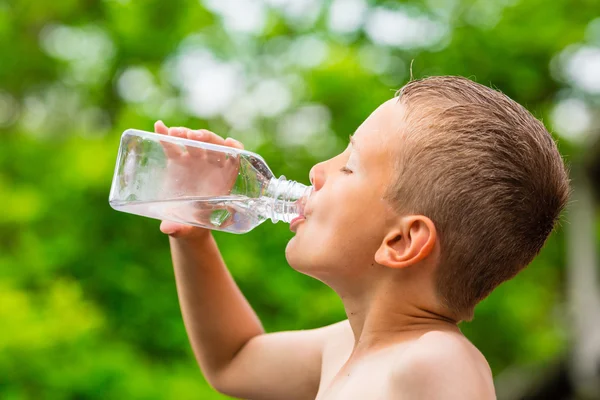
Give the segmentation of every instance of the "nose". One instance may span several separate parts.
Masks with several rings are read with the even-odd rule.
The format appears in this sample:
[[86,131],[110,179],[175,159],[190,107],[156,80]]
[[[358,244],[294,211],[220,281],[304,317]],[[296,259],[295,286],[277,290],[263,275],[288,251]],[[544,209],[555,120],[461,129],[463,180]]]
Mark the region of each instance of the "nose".
[[314,191],[318,191],[323,185],[325,181],[325,172],[324,163],[322,162],[317,164],[312,167],[309,174],[309,178],[311,183],[314,188]]

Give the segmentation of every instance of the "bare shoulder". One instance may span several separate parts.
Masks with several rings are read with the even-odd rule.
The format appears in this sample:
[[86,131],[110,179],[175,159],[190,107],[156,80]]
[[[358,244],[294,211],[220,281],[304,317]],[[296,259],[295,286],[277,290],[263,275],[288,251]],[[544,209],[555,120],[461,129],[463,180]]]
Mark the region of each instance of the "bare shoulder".
[[423,335],[418,339],[399,357],[393,368],[394,390],[405,395],[410,394],[409,398],[448,399],[481,400],[496,399],[490,367],[482,354],[467,338],[457,333],[438,331],[432,331]]
[[354,337],[348,320],[347,319],[323,328],[324,342],[323,356],[326,358],[331,354],[339,355],[351,349],[354,342]]
[[327,342],[326,344],[336,344],[352,342],[354,337],[348,319],[320,328]]

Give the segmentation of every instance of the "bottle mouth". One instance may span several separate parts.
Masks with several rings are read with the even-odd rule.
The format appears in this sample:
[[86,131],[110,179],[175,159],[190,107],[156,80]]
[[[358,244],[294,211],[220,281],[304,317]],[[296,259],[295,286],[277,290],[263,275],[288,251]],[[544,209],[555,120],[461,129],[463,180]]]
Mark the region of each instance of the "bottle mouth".
[[269,216],[273,222],[283,221],[288,223],[298,217],[304,217],[306,213],[306,207],[310,196],[313,190],[312,186],[306,186],[294,181],[288,181],[283,175],[279,178],[273,178],[269,184],[266,191],[267,195],[271,200]]
[[307,186],[302,195],[297,201],[297,208],[298,214],[299,216],[304,218],[306,215],[307,205],[310,197],[313,192],[313,187],[311,186]]

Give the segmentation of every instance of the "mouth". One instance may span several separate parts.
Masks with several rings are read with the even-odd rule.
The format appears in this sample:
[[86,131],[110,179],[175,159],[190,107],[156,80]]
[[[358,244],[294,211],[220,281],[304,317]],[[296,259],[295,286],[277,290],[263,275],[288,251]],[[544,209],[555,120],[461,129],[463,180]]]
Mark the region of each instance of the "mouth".
[[305,217],[303,216],[299,216],[295,218],[290,222],[290,229],[292,232],[296,232],[297,228],[300,223],[305,221]]

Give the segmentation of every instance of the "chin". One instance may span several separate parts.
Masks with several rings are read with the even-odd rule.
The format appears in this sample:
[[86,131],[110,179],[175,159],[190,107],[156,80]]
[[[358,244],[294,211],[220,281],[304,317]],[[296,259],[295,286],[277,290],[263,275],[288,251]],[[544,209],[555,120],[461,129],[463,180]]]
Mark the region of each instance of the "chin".
[[298,238],[299,237],[295,236],[287,243],[285,251],[285,256],[288,263],[293,269],[297,270],[301,269],[300,266],[306,261],[302,259],[306,257],[302,257],[303,253],[307,253],[302,251],[298,247]]
[[321,281],[323,276],[328,276],[331,271],[327,271],[331,268],[330,262],[327,258],[327,253],[320,253],[325,247],[316,240],[305,241],[302,237],[294,236],[288,243],[285,250],[286,259],[291,268],[298,272]]
[[288,243],[285,250],[286,259],[289,265],[295,270],[308,275],[311,268],[311,261],[314,261],[315,257],[315,248],[308,243],[304,243],[300,237],[294,236]]

